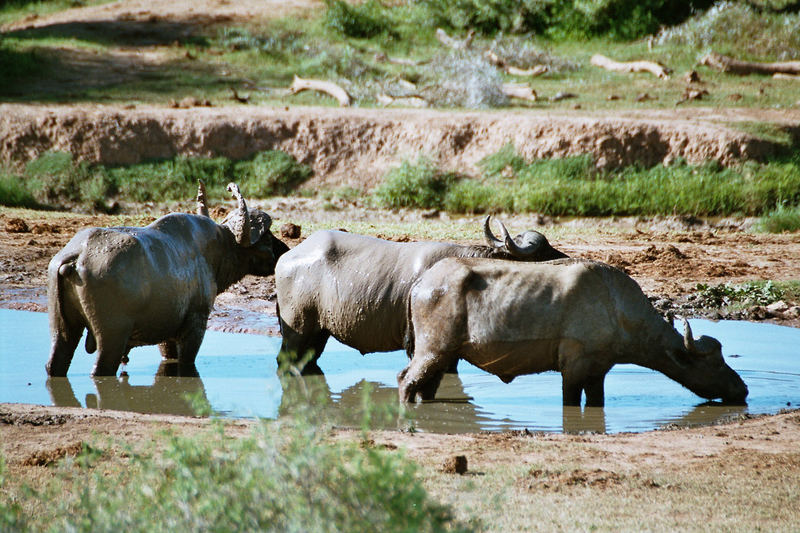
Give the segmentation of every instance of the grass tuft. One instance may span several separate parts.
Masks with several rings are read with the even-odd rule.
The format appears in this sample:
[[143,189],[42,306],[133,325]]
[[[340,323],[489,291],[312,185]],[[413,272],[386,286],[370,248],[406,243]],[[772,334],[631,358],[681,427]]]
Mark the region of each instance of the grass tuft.
[[755,229],[762,232],[771,233],[795,232],[800,231],[800,206],[788,207],[782,205],[777,208],[765,214],[756,224]]

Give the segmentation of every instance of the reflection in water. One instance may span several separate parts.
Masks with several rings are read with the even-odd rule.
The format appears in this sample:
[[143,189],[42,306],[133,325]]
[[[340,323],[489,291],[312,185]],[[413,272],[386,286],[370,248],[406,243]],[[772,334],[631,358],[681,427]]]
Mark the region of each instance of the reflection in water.
[[48,379],[43,369],[49,352],[47,314],[0,309],[0,402],[86,406],[154,413],[194,414],[189,396],[208,400],[213,411],[227,417],[275,417],[304,410],[315,420],[323,416],[339,426],[361,427],[365,414],[363,397],[370,399],[368,413],[385,412],[389,415],[372,418],[380,427],[451,433],[462,432],[510,430],[585,432],[641,431],[664,427],[706,424],[747,414],[775,413],[788,406],[800,405],[800,360],[797,356],[800,329],[763,324],[691,321],[695,334],[717,336],[723,343],[727,361],[742,377],[750,389],[747,407],[733,407],[715,403],[698,404],[699,398],[660,374],[630,365],[617,365],[607,376],[605,409],[564,409],[561,404],[561,377],[556,373],[522,376],[508,384],[462,361],[458,375],[446,375],[434,401],[402,407],[398,402],[396,375],[408,362],[404,351],[363,356],[331,339],[319,363],[325,376],[279,379],[275,360],[280,338],[207,331],[195,368],[180,368],[173,363],[164,363],[156,346],[135,348],[127,369],[129,378],[91,379],[90,372],[96,357],[79,350],[72,363],[69,379]]
[[[85,404],[87,408],[107,409],[143,413],[169,414],[187,416],[196,415],[195,402],[208,403],[204,387],[196,368],[180,368],[175,360],[166,360],[160,364],[152,385],[129,385],[129,377],[92,377],[96,393],[86,393]],[[47,378],[46,386],[54,406],[81,407],[68,378]]]

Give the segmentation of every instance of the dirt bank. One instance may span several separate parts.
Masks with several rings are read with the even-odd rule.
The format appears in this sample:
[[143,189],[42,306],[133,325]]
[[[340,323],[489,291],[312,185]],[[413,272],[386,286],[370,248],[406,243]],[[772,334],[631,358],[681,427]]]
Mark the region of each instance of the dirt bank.
[[[716,160],[726,165],[743,159],[762,159],[776,153],[778,146],[723,124],[725,120],[735,121],[763,115],[744,110],[675,112],[633,113],[583,113],[534,111],[458,112],[423,110],[398,110],[246,107],[242,106],[178,109],[149,106],[129,107],[93,105],[48,106],[0,104],[0,161],[23,163],[49,150],[68,151],[82,160],[107,164],[127,164],[179,155],[245,158],[261,150],[283,150],[314,169],[315,175],[306,186],[311,188],[347,186],[371,189],[388,168],[421,154],[431,157],[443,168],[477,175],[476,163],[511,142],[525,158],[561,157],[587,153],[592,154],[601,168],[638,163],[651,166],[681,158],[693,163]],[[784,113],[783,120],[792,120]]]

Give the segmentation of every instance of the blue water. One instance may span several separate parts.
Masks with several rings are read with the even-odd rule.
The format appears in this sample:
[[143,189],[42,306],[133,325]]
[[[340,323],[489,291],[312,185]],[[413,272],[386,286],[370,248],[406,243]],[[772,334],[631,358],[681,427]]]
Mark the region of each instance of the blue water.
[[[92,378],[89,374],[96,358],[78,347],[67,377],[48,380],[44,368],[49,351],[47,314],[0,309],[0,402],[108,408],[153,413],[193,414],[190,396],[205,398],[216,412],[228,417],[274,417],[298,404],[313,402],[326,405],[326,411],[339,425],[359,425],[364,388],[374,404],[398,407],[396,374],[408,362],[404,352],[363,355],[331,339],[319,362],[325,378],[296,378],[280,383],[275,358],[281,338],[208,331],[197,359],[198,378],[156,376],[162,357],[155,346],[132,349],[126,378]],[[563,409],[561,405],[561,376],[553,372],[519,377],[509,384],[462,361],[457,375],[447,376],[438,391],[436,401],[407,407],[404,414],[383,421],[383,426],[441,432],[519,429],[538,431],[643,431],[670,425],[702,424],[745,414],[775,413],[785,408],[800,406],[800,329],[748,322],[691,320],[695,336],[710,335],[721,341],[728,364],[742,376],[750,391],[746,408],[709,404],[661,374],[633,365],[617,365],[606,378],[606,407],[602,409]]]

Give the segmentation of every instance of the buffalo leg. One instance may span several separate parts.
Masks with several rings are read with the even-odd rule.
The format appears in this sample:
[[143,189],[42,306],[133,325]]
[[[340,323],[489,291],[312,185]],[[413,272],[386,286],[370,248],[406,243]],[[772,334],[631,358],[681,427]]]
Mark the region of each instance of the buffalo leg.
[[324,331],[317,331],[310,333],[299,333],[280,320],[280,326],[282,337],[282,343],[277,358],[279,370],[284,371],[289,368],[296,368],[303,375],[319,375],[323,373],[317,363],[323,351],[329,337],[328,333]]
[[594,376],[587,379],[584,384],[584,389],[586,397],[586,407],[604,407],[604,384],[605,374],[598,376]]
[[432,353],[421,353],[418,349],[408,366],[398,374],[398,394],[401,402],[415,402],[418,395],[424,400],[429,400],[434,398],[443,375],[446,370],[452,363],[453,359],[457,360],[457,356]]
[[178,351],[176,343],[173,341],[167,341],[158,345],[160,353],[162,354],[162,359],[167,360],[178,359]]
[[176,343],[176,351],[178,362],[182,368],[190,368],[194,367],[196,358],[203,340],[208,319],[208,313],[193,313],[187,320],[182,334]]
[[46,369],[48,376],[55,377],[65,377],[69,368],[76,349],[82,336],[84,328],[82,326],[78,327],[67,326],[64,330],[60,331],[54,333],[51,345],[50,357],[46,365]]
[[96,363],[91,376],[114,376],[116,373],[124,357],[126,357],[129,351],[127,344],[130,334],[130,330],[126,330],[125,332],[109,333],[97,336],[98,346],[98,354]]

